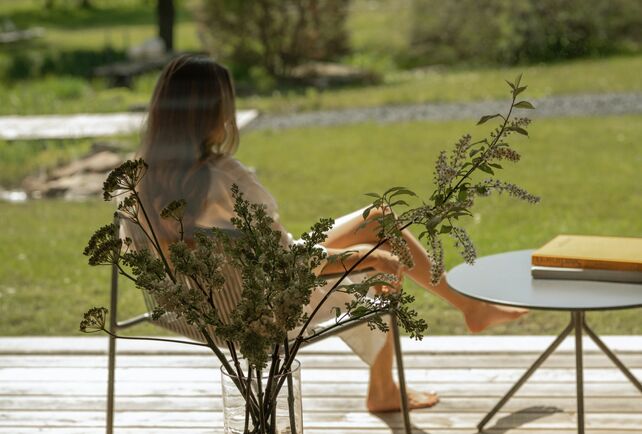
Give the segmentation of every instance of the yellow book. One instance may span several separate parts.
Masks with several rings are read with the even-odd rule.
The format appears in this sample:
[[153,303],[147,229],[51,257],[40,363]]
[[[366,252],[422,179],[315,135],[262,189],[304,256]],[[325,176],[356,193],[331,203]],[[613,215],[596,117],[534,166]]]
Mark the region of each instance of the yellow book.
[[532,254],[532,265],[537,266],[571,268],[634,271],[642,271],[642,238],[591,236],[569,235],[559,235]]

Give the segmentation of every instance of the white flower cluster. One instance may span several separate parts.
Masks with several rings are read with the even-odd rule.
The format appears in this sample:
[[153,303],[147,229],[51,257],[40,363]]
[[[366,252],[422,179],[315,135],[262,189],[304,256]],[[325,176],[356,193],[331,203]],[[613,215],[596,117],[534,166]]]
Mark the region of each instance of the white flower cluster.
[[389,237],[388,242],[391,248],[391,253],[396,256],[403,265],[410,269],[414,268],[414,263],[412,255],[406,242],[403,238],[401,234]]
[[431,282],[434,286],[438,283],[445,270],[444,259],[444,253],[443,244],[441,239],[438,235],[434,235],[429,237],[430,242],[430,246],[429,254],[431,261]]
[[455,245],[459,250],[461,255],[466,263],[473,264],[477,256],[476,250],[471,239],[468,234],[463,228],[459,227],[453,226],[450,233],[455,240]]
[[488,194],[492,191],[496,191],[500,193],[505,192],[511,196],[528,202],[532,204],[540,203],[540,198],[529,193],[529,192],[515,184],[494,179],[487,179],[478,184],[479,191],[486,190]]

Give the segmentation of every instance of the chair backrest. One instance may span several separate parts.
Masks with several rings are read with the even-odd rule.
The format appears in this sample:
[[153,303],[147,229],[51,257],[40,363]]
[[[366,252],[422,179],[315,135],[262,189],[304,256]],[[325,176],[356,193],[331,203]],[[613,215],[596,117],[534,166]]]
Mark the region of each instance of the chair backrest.
[[[218,309],[218,313],[223,322],[229,321],[229,316],[236,306],[241,296],[242,281],[239,271],[226,263],[222,268],[222,273],[225,281],[223,290],[214,292],[212,296]],[[205,340],[201,332],[195,327],[189,324],[182,318],[178,318],[175,314],[168,312],[159,319],[151,322],[157,325],[178,334],[194,340],[204,342]],[[154,255],[155,250],[149,240],[140,227],[125,217],[119,217],[119,224],[121,237],[129,237],[132,241],[131,249],[138,251],[146,248]],[[148,311],[151,312],[159,305],[154,296],[146,291],[142,291]],[[226,347],[225,342],[215,336],[213,327],[210,333],[218,347]],[[191,288],[192,283],[189,279],[185,278],[182,283]]]
[[[226,263],[222,268],[222,273],[225,280],[223,290],[212,294],[219,316],[223,322],[227,322],[231,313],[235,308],[241,297],[242,289],[242,279],[238,270]],[[203,342],[206,340],[198,329],[169,311],[153,323],[173,332],[191,339]],[[332,297],[332,301],[325,310],[325,314],[320,313],[316,322],[306,331],[306,335],[313,335],[326,328],[335,324],[335,316],[333,306],[343,307],[347,303],[351,301],[351,296],[344,293],[335,293]],[[140,227],[127,218],[121,217],[119,223],[122,237],[126,236],[132,239],[131,247],[135,250],[148,249],[151,253],[155,252],[149,240]],[[313,306],[319,301],[324,291],[328,290],[342,275],[338,274],[334,276],[325,276],[328,283],[325,288],[319,288],[320,292],[312,295],[311,299]],[[147,308],[151,313],[159,304],[154,296],[146,291],[142,291]],[[343,283],[349,283],[365,279],[373,270],[363,270],[351,274],[349,279],[345,279]],[[360,324],[367,319],[365,317],[362,321],[357,321],[334,329],[336,333],[340,333]],[[226,347],[226,342],[217,337],[213,327],[209,332],[214,338],[216,345],[222,348]],[[232,238],[239,235],[237,231],[222,229],[228,232]],[[187,279],[182,282],[187,286],[192,286],[191,280]],[[292,337],[298,333],[298,328],[290,332]],[[311,313],[310,305],[305,310]]]

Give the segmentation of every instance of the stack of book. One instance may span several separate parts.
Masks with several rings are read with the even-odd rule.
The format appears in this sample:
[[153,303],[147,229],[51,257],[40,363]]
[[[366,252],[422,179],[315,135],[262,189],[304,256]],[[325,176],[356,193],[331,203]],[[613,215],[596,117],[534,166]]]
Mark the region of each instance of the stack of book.
[[642,283],[642,238],[565,235],[559,235],[542,247],[533,253],[531,272],[533,278],[548,279],[593,280],[600,281]]

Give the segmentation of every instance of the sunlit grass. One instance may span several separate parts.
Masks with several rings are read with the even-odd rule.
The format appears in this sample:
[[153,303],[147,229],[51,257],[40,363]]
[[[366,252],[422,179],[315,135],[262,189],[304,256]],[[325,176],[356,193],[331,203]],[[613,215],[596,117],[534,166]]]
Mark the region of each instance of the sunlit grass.
[[[277,91],[269,96],[240,97],[238,101],[239,109],[259,109],[263,114],[303,111],[420,103],[492,100],[507,97],[505,79],[512,79],[521,72],[530,86],[532,98],[570,94],[616,92],[642,92],[642,74],[637,74],[642,68],[642,56],[633,56],[591,60],[585,60],[549,65],[507,68],[463,70],[433,70],[421,73],[390,73],[385,83],[374,86],[338,89],[321,91],[311,88],[306,91]],[[88,81],[79,77],[50,77],[17,82],[0,88],[0,96],[6,103],[0,107],[0,114],[55,114],[86,112],[105,112],[126,111],[135,106],[147,105],[158,73],[151,73],[137,78],[132,88],[108,88],[102,80]]]
[[461,69],[457,68],[436,68],[412,72],[391,72],[386,75],[384,83],[374,86],[358,87],[319,91],[313,90],[303,93],[275,93],[266,97],[249,97],[241,100],[240,106],[256,108],[264,112],[292,112],[303,110],[341,109],[358,106],[367,107],[434,102],[474,101],[507,98],[505,79],[511,80],[521,72],[532,91],[531,98],[570,94],[614,92],[642,92],[642,56],[631,56],[571,61],[557,64],[500,68]]
[[[480,201],[475,210],[475,218],[465,222],[480,255],[539,246],[558,233],[573,233],[642,236],[642,189],[639,182],[639,173],[642,166],[642,116],[540,120],[532,126],[530,139],[519,140],[515,147],[523,153],[523,162],[506,170],[502,177],[523,186],[542,197],[541,205],[532,206],[502,196]],[[311,128],[273,132],[264,131],[244,134],[238,158],[256,168],[258,176],[278,200],[283,224],[297,236],[321,216],[340,216],[367,204],[366,191],[380,191],[394,185],[404,185],[424,194],[430,192],[432,181],[432,164],[439,150],[449,147],[466,130],[480,136],[486,127],[473,127],[471,122],[415,122],[390,125],[365,124],[327,128]],[[0,217],[3,223],[0,239],[0,331],[4,335],[75,334],[81,313],[89,307],[107,303],[109,270],[88,267],[81,253],[86,241],[96,227],[109,222],[113,207],[103,202],[69,203],[57,201],[39,201],[20,204],[0,203]],[[440,300],[410,285],[417,298],[416,306],[430,325],[432,334],[458,334],[464,332],[464,325],[458,313]],[[519,333],[554,334],[568,319],[566,314],[534,312],[518,323],[494,328],[490,333]],[[589,319],[601,333],[639,333],[639,309],[590,315]],[[121,304],[129,314],[143,309],[142,296],[131,290]],[[450,247],[446,262],[450,268],[461,261]]]

